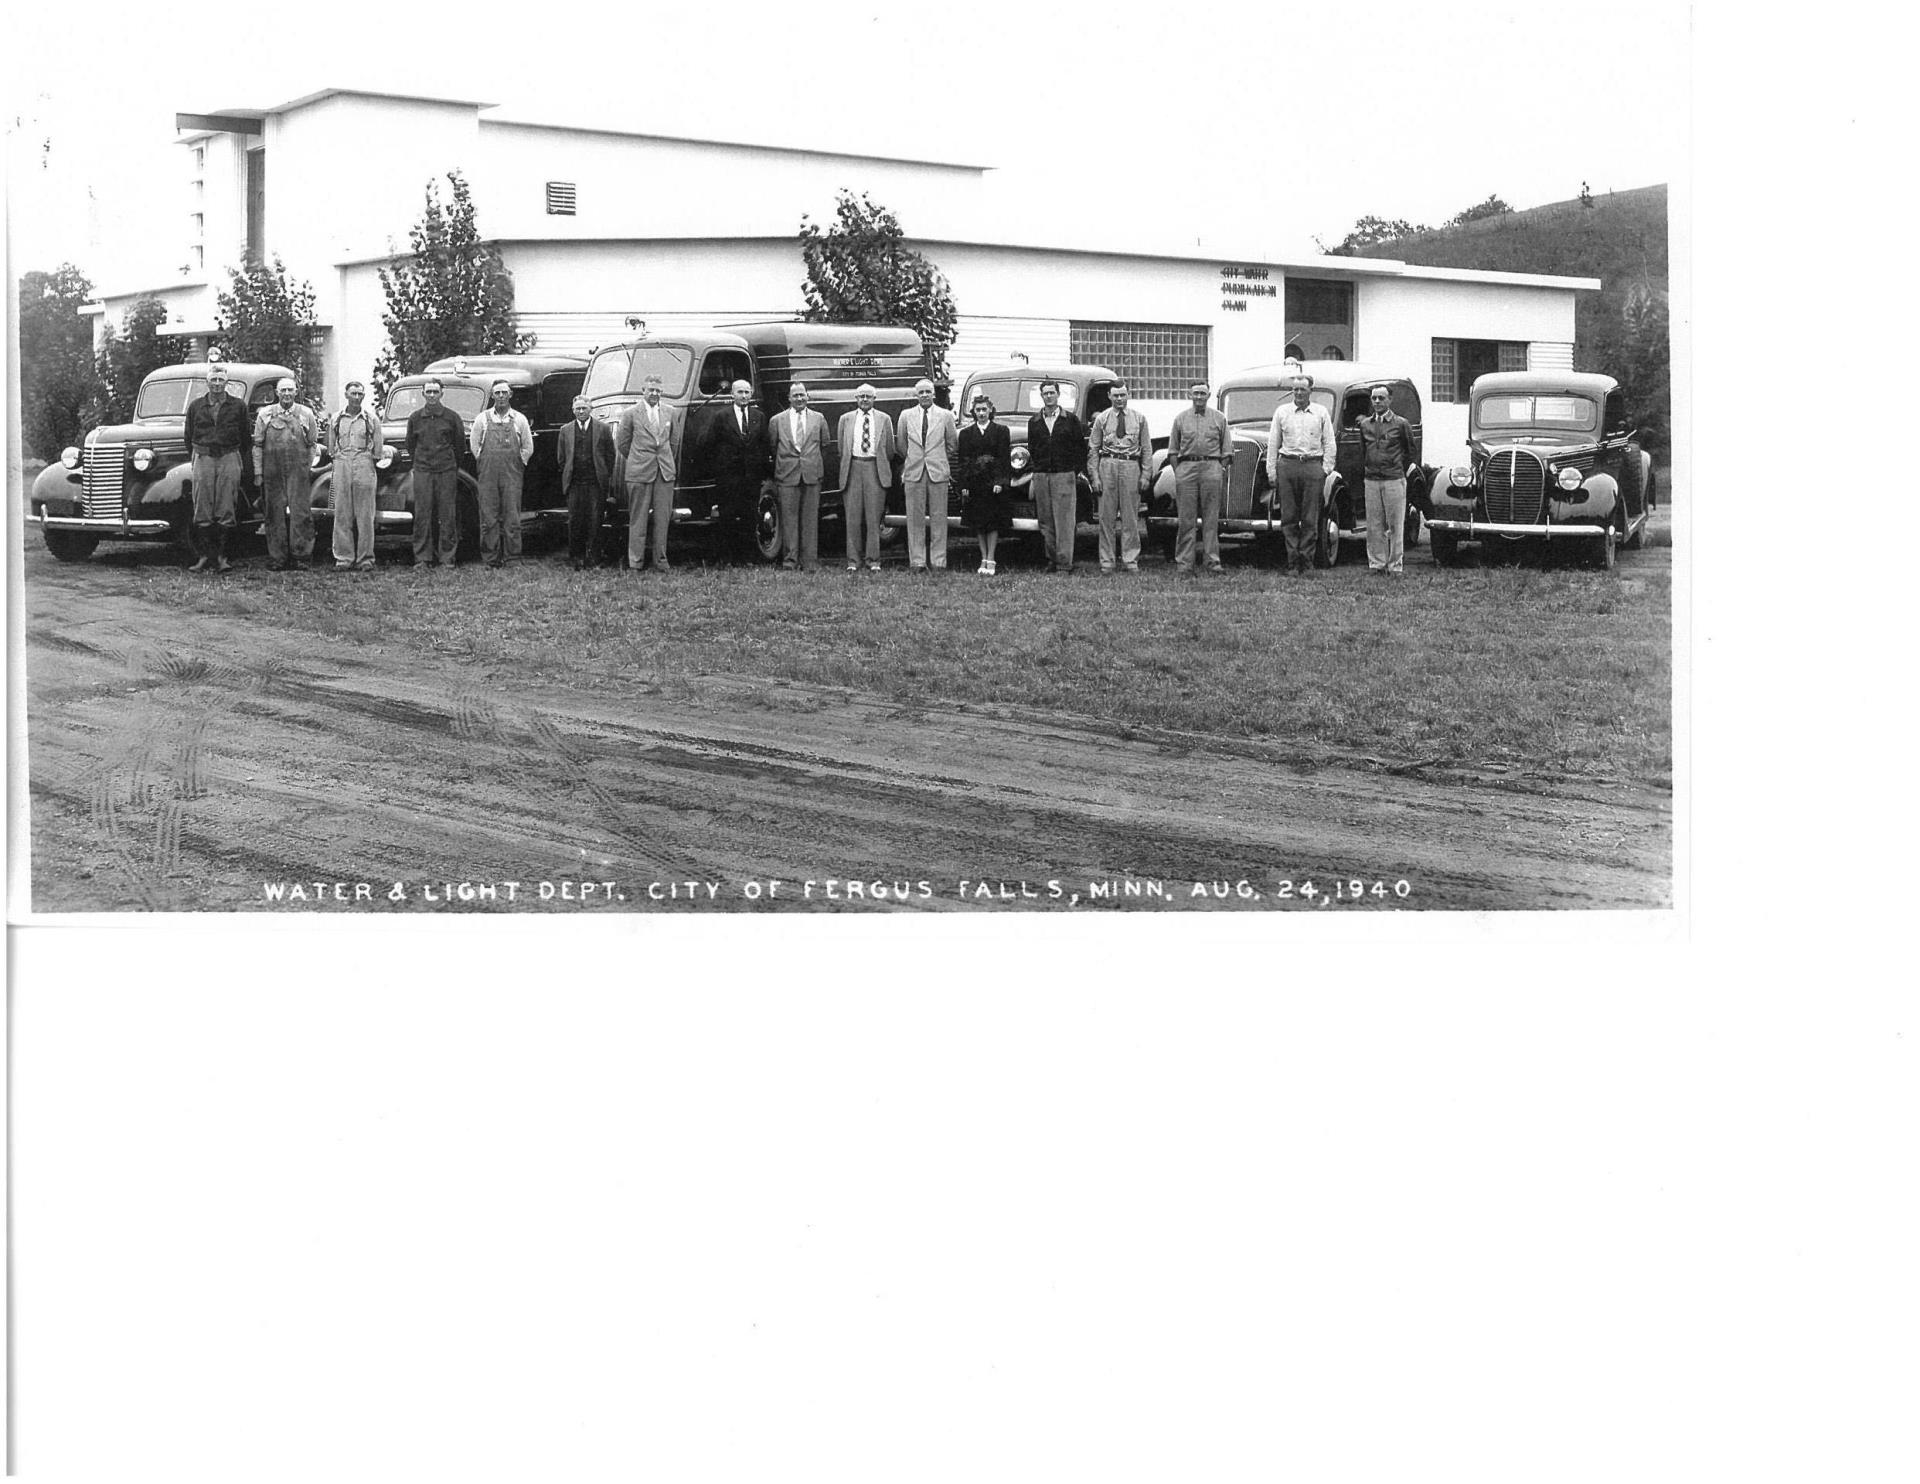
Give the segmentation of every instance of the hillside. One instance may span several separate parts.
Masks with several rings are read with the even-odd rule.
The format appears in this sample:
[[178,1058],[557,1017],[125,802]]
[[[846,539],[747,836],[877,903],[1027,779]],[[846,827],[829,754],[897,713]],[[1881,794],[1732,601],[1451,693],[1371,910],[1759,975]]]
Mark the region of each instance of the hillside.
[[1651,444],[1663,450],[1668,446],[1670,387],[1668,328],[1668,187],[1663,184],[1594,196],[1590,208],[1577,198],[1363,247],[1357,254],[1430,266],[1594,277],[1603,280],[1602,292],[1579,294],[1576,303],[1575,367],[1604,372],[1620,379],[1641,416]]

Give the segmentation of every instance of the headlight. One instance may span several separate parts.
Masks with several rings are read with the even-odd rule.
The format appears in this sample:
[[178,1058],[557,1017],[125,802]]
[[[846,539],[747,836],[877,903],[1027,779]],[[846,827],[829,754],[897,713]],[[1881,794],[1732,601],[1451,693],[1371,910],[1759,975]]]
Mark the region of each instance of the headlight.
[[61,464],[70,470],[77,469],[81,462],[81,452],[78,447],[70,446],[62,451],[60,458]]
[[1570,466],[1559,470],[1556,477],[1556,483],[1561,490],[1570,492],[1579,489],[1583,482],[1580,470]]
[[1471,485],[1473,481],[1473,470],[1467,466],[1455,466],[1450,470],[1449,477],[1450,483],[1456,487],[1465,487]]
[[392,445],[383,443],[375,462],[377,468],[385,469],[391,466],[395,458],[396,451]]
[[1012,449],[1010,461],[1014,470],[1019,471],[1030,467],[1031,456],[1025,444]]
[[155,455],[151,448],[137,448],[132,457],[132,464],[135,470],[144,472],[153,464]]

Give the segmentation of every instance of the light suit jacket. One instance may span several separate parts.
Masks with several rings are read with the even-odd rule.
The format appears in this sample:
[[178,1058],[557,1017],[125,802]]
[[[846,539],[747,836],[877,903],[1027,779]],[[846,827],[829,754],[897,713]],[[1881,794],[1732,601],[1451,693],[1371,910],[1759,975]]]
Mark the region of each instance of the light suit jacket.
[[949,481],[957,445],[958,431],[951,411],[936,405],[927,410],[927,434],[925,448],[921,446],[922,410],[917,404],[899,413],[896,432],[901,457],[904,461],[903,478],[907,480],[922,478],[932,481]]
[[630,483],[674,480],[677,473],[674,450],[676,439],[676,410],[663,399],[656,409],[659,425],[657,434],[649,424],[647,403],[642,399],[622,413],[616,438],[617,451],[625,466],[624,477]]
[[768,433],[772,447],[775,480],[783,484],[817,484],[821,482],[824,468],[823,455],[827,429],[823,415],[809,407],[802,419],[790,408],[774,417]]
[[[894,430],[889,416],[876,408],[870,412],[873,444],[870,456],[874,458],[878,482],[883,489],[891,487],[893,462],[895,455]],[[850,461],[861,456],[859,449],[860,433],[859,422],[861,414],[857,408],[841,416],[838,431],[842,483],[845,483]]]

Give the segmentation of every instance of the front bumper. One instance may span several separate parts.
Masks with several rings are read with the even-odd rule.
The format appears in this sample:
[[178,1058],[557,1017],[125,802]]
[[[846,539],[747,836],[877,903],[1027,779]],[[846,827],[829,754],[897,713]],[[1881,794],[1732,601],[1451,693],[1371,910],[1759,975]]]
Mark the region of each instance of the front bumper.
[[107,516],[61,516],[34,512],[27,517],[30,524],[37,524],[48,530],[93,534],[104,537],[118,536],[124,538],[162,538],[171,536],[172,522],[161,519],[126,519]]
[[1509,536],[1533,536],[1555,538],[1604,536],[1608,526],[1588,523],[1532,524],[1475,521],[1471,519],[1434,516],[1424,521],[1429,529],[1457,532],[1470,539],[1482,534]]

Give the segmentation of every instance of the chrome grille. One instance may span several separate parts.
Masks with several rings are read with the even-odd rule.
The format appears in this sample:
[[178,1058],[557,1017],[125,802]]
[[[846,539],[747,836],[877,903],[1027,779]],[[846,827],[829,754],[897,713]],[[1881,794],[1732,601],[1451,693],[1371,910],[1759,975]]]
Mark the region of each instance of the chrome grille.
[[1488,520],[1498,523],[1537,524],[1544,518],[1545,463],[1539,456],[1527,451],[1507,450],[1496,453],[1489,459],[1484,472],[1484,489]]
[[88,447],[83,450],[83,512],[90,517],[102,516],[116,518],[122,517],[127,452],[119,444],[102,447]]

